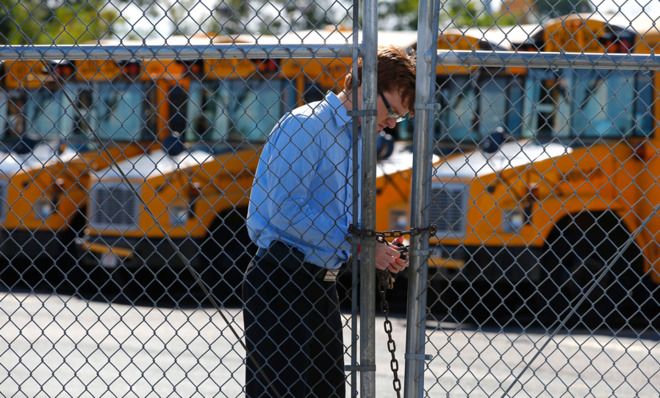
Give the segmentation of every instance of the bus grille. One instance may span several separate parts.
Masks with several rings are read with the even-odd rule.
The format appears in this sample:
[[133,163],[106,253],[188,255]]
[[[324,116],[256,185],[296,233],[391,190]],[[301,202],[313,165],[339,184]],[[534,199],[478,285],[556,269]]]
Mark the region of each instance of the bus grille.
[[431,209],[430,213],[431,223],[436,225],[437,229],[437,235],[440,237],[460,237],[465,235],[465,222],[467,203],[467,187],[462,184],[443,184],[433,186],[432,190]]
[[91,225],[95,228],[101,229],[105,228],[116,229],[129,229],[137,227],[138,207],[138,201],[134,192],[131,188],[124,183],[119,183],[115,184],[98,184],[93,187],[91,198]]

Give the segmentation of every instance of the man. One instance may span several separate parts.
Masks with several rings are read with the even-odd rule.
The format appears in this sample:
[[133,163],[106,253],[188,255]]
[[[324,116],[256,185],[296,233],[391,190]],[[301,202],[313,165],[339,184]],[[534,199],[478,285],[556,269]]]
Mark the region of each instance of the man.
[[[349,259],[351,246],[347,238],[349,225],[354,222],[352,211],[352,120],[348,112],[353,109],[352,78],[350,73],[344,78],[345,88],[338,94],[328,93],[323,100],[295,109],[280,120],[271,133],[261,155],[251,193],[247,224],[250,236],[259,248],[245,275],[243,290],[246,343],[246,393],[248,397],[280,396],[295,397],[345,397],[345,384],[341,322],[335,281],[337,269]],[[415,92],[415,62],[403,49],[388,47],[379,50],[377,64],[378,71],[377,132],[386,127],[392,128],[413,109]],[[383,243],[376,246],[376,268],[397,273],[409,265],[397,251]],[[362,86],[357,87],[358,109],[362,108]],[[362,77],[359,66],[358,83]]]

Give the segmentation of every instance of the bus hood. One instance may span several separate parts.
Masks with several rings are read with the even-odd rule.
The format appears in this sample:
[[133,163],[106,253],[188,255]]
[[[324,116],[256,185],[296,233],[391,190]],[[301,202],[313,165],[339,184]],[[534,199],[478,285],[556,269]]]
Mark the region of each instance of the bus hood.
[[199,166],[214,159],[213,154],[202,150],[185,151],[172,157],[162,150],[157,151],[134,158],[124,160],[111,167],[96,172],[98,180],[113,180],[127,178],[131,180],[143,181],[150,178],[159,177],[172,173],[178,170]]
[[450,178],[471,179],[497,173],[504,170],[565,155],[572,152],[572,148],[558,143],[540,143],[528,140],[509,142],[502,145],[497,152],[491,154],[477,151],[451,157],[445,161],[434,166],[433,174],[434,178],[446,179]]
[[[397,142],[391,156],[386,159],[378,161],[377,173],[377,177],[380,177],[384,175],[392,175],[398,172],[412,169],[413,165],[413,160],[412,145],[408,142]],[[434,164],[440,160],[440,157],[434,154],[432,160]]]
[[67,147],[63,152],[59,152],[59,145],[45,142],[37,144],[31,152],[26,154],[18,154],[11,152],[0,152],[0,177],[10,178],[14,175],[21,172],[28,172],[39,168],[43,168],[55,162],[66,162],[71,160],[78,153]]

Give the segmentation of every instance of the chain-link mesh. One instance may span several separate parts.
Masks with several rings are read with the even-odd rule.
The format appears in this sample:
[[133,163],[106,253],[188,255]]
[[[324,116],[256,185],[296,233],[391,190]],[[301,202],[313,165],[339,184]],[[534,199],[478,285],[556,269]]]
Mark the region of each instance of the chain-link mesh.
[[574,1],[572,11],[589,11],[581,14],[565,12],[563,2],[504,2],[498,12],[486,4],[462,9],[450,1],[446,26],[438,32],[438,64],[435,79],[432,125],[434,161],[430,186],[430,202],[421,203],[438,232],[429,240],[426,334],[425,393],[432,396],[656,396],[659,364],[654,346],[658,333],[658,177],[656,172],[658,144],[658,47],[660,17],[656,6],[622,7],[610,15],[601,5]]
[[[367,68],[360,79],[345,80],[361,56],[375,57],[368,28],[358,37],[358,22],[375,18],[350,1],[57,1],[6,1],[0,2],[1,81],[0,100],[0,396],[243,396],[355,396],[360,386],[355,375],[377,373],[380,395],[400,394],[400,379],[414,375],[408,363],[423,363],[423,375],[405,382],[427,396],[659,396],[658,314],[660,195],[658,179],[660,14],[654,1],[515,1],[379,2],[377,44],[401,46],[421,61],[438,58],[425,78],[434,83],[429,103],[406,103],[405,78]],[[375,234],[362,222],[375,212],[376,231],[410,231],[412,269],[400,273],[392,290],[367,292],[358,299],[358,250],[370,252]],[[371,325],[358,323],[357,310],[376,295],[388,313],[384,332],[376,326],[376,361],[358,354],[357,346],[373,349]],[[377,129],[376,205],[360,202],[370,190],[367,125]],[[433,152],[426,197],[412,162]],[[376,249],[376,266],[396,266],[397,248]],[[419,48],[427,19],[437,28],[437,47]],[[401,322],[407,301],[409,314],[422,307],[422,322]],[[421,350],[402,341],[422,332]],[[415,120],[429,115],[428,131],[421,131]],[[433,139],[414,148],[423,133]],[[416,115],[397,123],[412,108]],[[414,275],[425,275],[421,288]]]
[[[0,396],[74,395],[79,396],[155,395],[212,396],[262,396],[250,381],[255,368],[265,392],[283,396],[290,387],[296,396],[307,388],[329,389],[328,383],[317,385],[332,368],[331,384],[339,390],[358,388],[355,378],[348,380],[343,366],[344,352],[355,373],[353,313],[340,313],[335,271],[312,280],[329,289],[323,302],[297,301],[288,314],[275,296],[289,292],[289,298],[309,288],[306,282],[294,288],[301,275],[280,269],[277,292],[263,296],[264,288],[247,281],[245,290],[256,289],[267,302],[256,304],[242,298],[244,272],[264,242],[247,235],[248,204],[261,151],[295,108],[316,112],[328,92],[340,93],[346,75],[359,54],[356,4],[340,1],[306,4],[299,2],[104,2],[2,2],[0,37],[5,46],[0,104],[2,153],[0,183],[2,238],[0,245],[2,294]],[[313,146],[316,126],[326,130],[329,148],[319,146],[317,158],[334,149],[335,161],[345,164],[351,160],[351,129],[333,144],[335,130],[323,123],[299,132],[299,156]],[[265,328],[265,339],[256,342],[242,325],[256,316],[256,328]],[[341,173],[343,190],[349,188],[354,174],[326,163],[327,174]],[[310,385],[288,385],[279,373],[293,370]],[[306,344],[315,352],[300,358],[288,354]],[[332,330],[332,349],[325,347],[327,330]],[[347,289],[340,289],[342,300],[350,296],[350,275]],[[344,113],[346,126],[352,125],[349,105]],[[261,347],[277,335],[276,348]],[[301,346],[293,347],[285,339],[294,338]],[[263,319],[267,310],[277,319]],[[275,356],[258,357],[268,349]],[[33,44],[56,44],[37,48]]]

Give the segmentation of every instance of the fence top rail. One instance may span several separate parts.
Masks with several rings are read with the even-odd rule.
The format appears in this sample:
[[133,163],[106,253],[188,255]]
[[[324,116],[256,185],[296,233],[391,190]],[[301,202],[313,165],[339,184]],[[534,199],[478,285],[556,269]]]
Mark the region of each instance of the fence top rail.
[[223,43],[219,44],[157,45],[60,45],[0,46],[0,60],[40,59],[45,60],[104,60],[149,59],[153,58],[176,59],[269,59],[307,58],[351,57],[355,47],[351,44],[246,44]]
[[452,50],[438,50],[438,65],[446,65],[488,67],[561,68],[559,67],[578,68],[617,69],[660,69],[660,56],[653,54],[608,54],[586,53],[554,52],[526,52],[504,51],[474,51]]
[[[353,57],[355,48],[353,31],[321,29],[323,30],[305,30],[290,32],[282,36],[262,35],[253,36],[248,34],[229,36],[173,36],[165,38],[141,40],[102,40],[96,43],[67,45],[8,45],[0,46],[0,60],[34,59],[51,60],[115,60],[160,58],[175,59],[269,59]],[[379,31],[378,36],[379,45],[396,45],[404,47],[412,47],[417,40],[417,31]],[[358,55],[362,54],[363,34],[358,31]]]

